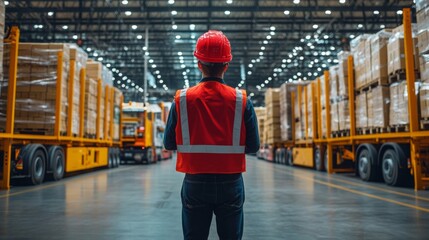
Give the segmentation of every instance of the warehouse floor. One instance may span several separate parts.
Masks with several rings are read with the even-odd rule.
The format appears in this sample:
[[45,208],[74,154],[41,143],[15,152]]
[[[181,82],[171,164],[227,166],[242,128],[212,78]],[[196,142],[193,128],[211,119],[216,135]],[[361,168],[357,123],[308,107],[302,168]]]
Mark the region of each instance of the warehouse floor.
[[[388,187],[381,183],[365,183],[351,175],[330,175],[306,169],[290,167],[268,163],[249,156],[247,165],[249,169],[245,175],[246,194],[244,239],[425,239],[429,233],[429,191],[415,192],[411,189]],[[175,161],[165,161],[152,165],[129,165],[110,170],[103,170],[67,178],[59,182],[50,182],[34,187],[15,187],[10,192],[0,191],[0,239],[7,239],[144,239],[181,239],[181,206],[179,193],[183,176],[175,171]],[[211,227],[210,239],[217,239],[215,227]]]

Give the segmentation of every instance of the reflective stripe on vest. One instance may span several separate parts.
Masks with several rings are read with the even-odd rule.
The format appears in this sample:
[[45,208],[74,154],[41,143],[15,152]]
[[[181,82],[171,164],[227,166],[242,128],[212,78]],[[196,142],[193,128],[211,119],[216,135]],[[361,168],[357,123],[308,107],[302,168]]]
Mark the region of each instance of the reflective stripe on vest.
[[232,139],[233,146],[209,145],[191,145],[190,140],[189,127],[187,110],[186,95],[187,89],[183,89],[180,93],[180,114],[183,144],[177,146],[177,151],[184,153],[202,153],[237,154],[243,154],[245,150],[245,146],[240,146],[240,139],[241,131],[242,115],[243,103],[242,105],[243,96],[241,91],[236,89],[236,102],[234,120]]

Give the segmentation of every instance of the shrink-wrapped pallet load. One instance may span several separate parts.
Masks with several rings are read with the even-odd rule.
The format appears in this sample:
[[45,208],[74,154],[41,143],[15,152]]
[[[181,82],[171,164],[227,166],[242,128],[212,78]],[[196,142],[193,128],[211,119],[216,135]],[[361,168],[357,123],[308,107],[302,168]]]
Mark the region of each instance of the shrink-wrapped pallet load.
[[117,88],[114,88],[114,119],[113,140],[117,141],[120,140],[120,133],[121,129],[120,126],[120,118],[121,114],[120,109],[121,104],[123,95],[122,96],[122,92]]
[[[20,43],[18,55],[19,57],[18,64],[19,74],[17,75],[15,113],[15,133],[50,135],[54,134],[57,110],[56,109],[57,102],[61,104],[61,108],[59,113],[61,118],[59,131],[61,135],[66,135],[67,133],[69,68],[70,54],[70,45],[57,43],[56,44],[42,43]],[[0,106],[0,122],[4,122],[6,117],[8,70],[0,87],[0,95],[2,104]],[[4,68],[8,68],[9,64],[10,49],[10,45],[6,44],[4,50],[6,58],[4,60]],[[61,94],[57,95],[57,89],[61,89]],[[0,125],[4,126],[4,123]]]
[[390,85],[390,102],[389,121],[389,125],[393,127],[401,125],[405,125],[409,123],[408,110],[408,96],[406,80],[401,82],[397,82]]
[[355,76],[355,89],[359,89],[366,85],[368,74],[371,74],[371,71],[367,71],[368,65],[371,66],[371,56],[366,54],[370,53],[370,43],[369,39],[370,35],[364,34],[359,36],[351,41],[351,51],[353,55],[354,62]]
[[[304,87],[300,87],[296,92],[295,96],[294,105],[295,128],[295,139],[300,140],[298,139],[303,139],[305,136],[304,132],[305,130],[305,119],[303,107],[304,105],[304,101],[301,101],[304,98]],[[299,98],[299,96],[301,96],[301,100]],[[299,89],[301,90],[299,93]]]
[[338,107],[339,125],[339,130],[341,131],[346,130],[350,130],[350,118],[349,103],[348,99],[342,99],[342,100],[338,102]]
[[392,35],[391,29],[385,29],[375,34],[370,37],[371,51],[371,73],[369,78],[367,84],[370,84],[378,82],[382,85],[388,84],[388,67],[387,63],[388,63],[387,57],[388,55],[387,48],[389,40]]
[[368,119],[368,127],[375,128],[384,128],[388,126],[389,112],[390,98],[389,87],[385,86],[379,86],[374,88],[369,91],[367,95]]
[[331,117],[331,132],[334,132],[339,131],[339,120],[340,122],[339,115],[338,106],[338,102],[335,102],[331,103],[330,111]]
[[255,107],[255,113],[258,121],[258,125],[259,137],[261,143],[264,143],[264,124],[266,112],[266,108],[264,107]]
[[[405,55],[404,42],[404,38],[403,25],[393,29],[393,35],[389,39],[387,50],[388,52],[388,72],[390,75],[395,74],[402,71],[405,71]],[[415,69],[419,69],[419,61],[418,54],[416,33],[413,30],[413,42],[414,62]],[[415,28],[412,29],[415,30]]]
[[359,93],[361,94],[356,95],[355,104],[355,112],[356,128],[360,129],[364,129],[368,127],[368,118],[367,99],[367,93],[365,92]]
[[338,65],[334,65],[329,68],[329,92],[330,100],[333,101],[338,101],[338,92],[339,88],[338,79],[338,73],[339,67]]
[[265,136],[264,142],[268,144],[272,144],[277,143],[281,141],[280,118],[280,105],[279,98],[280,88],[268,88],[265,94],[266,114],[266,118],[264,122],[264,133],[265,131],[264,138]]
[[338,68],[338,96],[341,98],[347,98],[349,93],[348,92],[348,56],[350,56],[350,52],[346,51],[340,51],[337,56],[339,61]]
[[280,90],[280,122],[281,136],[281,140],[284,141],[292,140],[292,120],[293,122],[292,115],[292,91],[293,93],[294,91],[296,95],[297,87],[297,86],[298,85],[294,84],[285,83],[281,85]]

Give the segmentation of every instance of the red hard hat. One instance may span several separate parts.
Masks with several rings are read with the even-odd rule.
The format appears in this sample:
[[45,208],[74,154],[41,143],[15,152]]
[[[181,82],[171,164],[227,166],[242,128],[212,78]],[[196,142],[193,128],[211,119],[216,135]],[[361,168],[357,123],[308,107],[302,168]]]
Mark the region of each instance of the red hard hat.
[[196,44],[196,48],[194,52],[194,56],[199,60],[204,62],[219,63],[223,63],[230,62],[232,59],[231,48],[229,40],[227,38],[221,31],[210,30],[201,36],[200,36]]

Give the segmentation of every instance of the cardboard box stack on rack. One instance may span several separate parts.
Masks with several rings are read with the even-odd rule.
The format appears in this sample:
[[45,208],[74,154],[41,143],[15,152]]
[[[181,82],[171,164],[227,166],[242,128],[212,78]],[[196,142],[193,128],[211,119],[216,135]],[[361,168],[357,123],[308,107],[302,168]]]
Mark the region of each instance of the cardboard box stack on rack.
[[[402,25],[392,30],[393,35],[389,39],[387,50],[388,52],[388,67],[390,90],[389,126],[389,130],[400,131],[407,131],[409,122],[408,109],[408,98],[405,71],[405,58],[403,25]],[[413,25],[413,45],[414,49],[416,78],[418,81],[419,77],[418,68],[419,68],[417,42],[416,34],[415,31],[417,26]],[[417,80],[415,84],[419,84]]]
[[268,88],[265,94],[266,113],[266,117],[264,123],[264,143],[268,144],[272,144],[280,142],[281,138],[280,121],[280,88]]
[[421,129],[429,129],[429,2],[426,0],[416,0],[417,20],[417,36],[418,40],[419,60],[419,67],[421,79],[421,83],[419,95],[420,99],[420,125]]
[[295,120],[294,118],[295,124],[295,138],[296,140],[303,139],[305,136],[304,131],[305,133],[305,128],[304,123],[305,125],[304,106],[304,101],[302,101],[304,94],[305,90],[303,86],[299,88],[298,88],[296,92],[295,91],[294,108],[294,114]]
[[337,99],[338,93],[338,65],[330,67],[329,72],[330,76],[329,77],[329,88],[330,102],[331,108],[330,106],[331,122],[331,132],[338,132],[339,130],[339,123],[340,117],[339,119],[338,102],[338,97]]
[[293,139],[292,132],[292,92],[296,93],[297,89],[297,85],[295,84],[285,83],[281,85],[280,90],[280,120],[281,140],[284,141],[289,141]]
[[119,141],[120,139],[120,133],[121,129],[120,124],[120,116],[121,112],[120,109],[122,102],[123,95],[121,91],[119,89],[115,88],[114,89],[114,114],[113,133],[113,140],[115,141]]
[[76,136],[79,134],[80,126],[80,88],[81,90],[80,83],[80,73],[83,68],[87,69],[86,68],[86,63],[89,56],[82,49],[75,45],[70,46],[70,60],[75,60],[75,64],[74,73],[72,73],[73,79],[73,98],[72,129],[72,135]]
[[319,78],[320,82],[321,92],[320,91],[321,97],[320,95],[321,107],[321,111],[322,119],[318,119],[321,121],[322,131],[322,138],[326,138],[327,136],[327,132],[326,123],[327,125],[326,118],[326,102],[325,100],[326,96],[325,77],[324,75]]
[[262,146],[264,138],[264,125],[266,112],[266,108],[264,107],[256,107],[254,108],[255,112],[258,122],[259,137],[261,145]]
[[[56,105],[57,101],[61,101],[62,107],[60,111],[61,120],[60,135],[66,135],[67,131],[67,118],[73,116],[68,116],[68,86],[69,72],[70,50],[70,44],[62,44],[56,43],[52,44],[46,43],[19,43],[19,60],[18,65],[19,73],[17,77],[16,98],[15,123],[14,133],[30,134],[49,135],[54,135],[56,112]],[[5,45],[4,53],[5,51],[4,67],[9,65],[9,45]],[[1,98],[3,102],[7,99],[7,89],[4,84],[1,89]],[[6,108],[5,104],[0,107],[0,115],[5,116]],[[61,95],[57,97],[57,89],[61,87]],[[58,86],[58,77],[61,76],[61,86]],[[5,121],[5,118],[1,118],[0,121]],[[62,59],[58,58],[62,53]],[[2,82],[6,85],[6,80]]]

